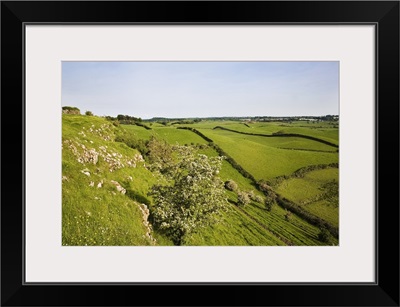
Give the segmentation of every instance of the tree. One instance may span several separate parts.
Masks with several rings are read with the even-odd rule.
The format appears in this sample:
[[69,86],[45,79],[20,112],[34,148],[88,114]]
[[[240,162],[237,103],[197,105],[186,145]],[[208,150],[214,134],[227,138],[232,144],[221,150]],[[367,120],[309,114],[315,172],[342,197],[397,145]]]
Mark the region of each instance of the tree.
[[238,194],[238,204],[239,206],[243,206],[249,204],[251,200],[250,199],[249,194],[246,192],[239,191]]
[[192,148],[178,145],[173,147],[178,156],[177,160],[164,165],[163,169],[160,169],[161,183],[154,185],[150,193],[154,200],[154,204],[152,212],[153,224],[159,229],[172,239],[175,245],[182,245],[189,236],[200,228],[210,225],[218,221],[221,217],[221,213],[227,209],[227,200],[225,196],[224,185],[218,176],[222,163],[222,157],[208,157],[205,155],[195,153]]
[[154,136],[152,136],[148,142],[147,144],[148,154],[147,154],[150,162],[153,163],[161,163],[160,167],[164,167],[165,165],[166,164],[171,162],[173,157],[172,158],[172,153],[173,151],[171,145],[168,144],[165,140],[159,139]]
[[78,107],[67,106],[63,106],[62,109],[62,113],[65,114],[76,114],[80,115],[80,109],[76,108]]
[[90,111],[86,111],[85,114],[87,116],[93,116],[93,113]]
[[255,195],[254,201],[258,203],[263,203],[263,198],[261,196],[257,195]]
[[290,221],[291,219],[291,215],[292,215],[291,211],[290,211],[286,209],[285,210],[285,215],[284,216],[286,221]]
[[229,180],[225,182],[225,188],[231,191],[236,191],[238,188],[238,186],[235,181],[231,180]]
[[319,234],[318,235],[318,240],[325,243],[330,243],[331,238],[330,233],[325,227],[321,227],[320,230]]
[[275,205],[276,203],[276,197],[272,197],[271,195],[267,195],[265,199],[265,202],[264,202],[266,210],[270,212]]

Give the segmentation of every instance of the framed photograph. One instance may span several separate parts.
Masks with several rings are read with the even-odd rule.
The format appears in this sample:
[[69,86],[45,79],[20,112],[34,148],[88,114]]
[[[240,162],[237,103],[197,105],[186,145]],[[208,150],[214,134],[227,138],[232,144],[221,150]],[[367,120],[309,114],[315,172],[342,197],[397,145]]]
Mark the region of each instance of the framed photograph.
[[399,306],[399,1],[332,2],[328,1],[184,2],[125,1],[121,2],[2,1],[1,6],[2,102],[1,305],[8,306],[238,305],[267,306]]

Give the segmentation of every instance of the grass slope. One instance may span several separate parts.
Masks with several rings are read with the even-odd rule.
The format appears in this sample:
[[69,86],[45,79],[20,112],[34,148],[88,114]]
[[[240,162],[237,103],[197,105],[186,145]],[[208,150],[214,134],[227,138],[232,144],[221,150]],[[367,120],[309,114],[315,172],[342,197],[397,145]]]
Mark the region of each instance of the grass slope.
[[139,161],[139,153],[122,143],[114,142],[116,128],[102,118],[76,115],[63,115],[62,136],[63,143],[62,158],[62,245],[151,245],[155,243],[148,235],[148,230],[145,224],[146,219],[142,212],[141,205],[136,201],[118,191],[118,185],[128,191],[133,189],[139,194],[145,193],[154,180],[152,174],[144,167],[144,163]]
[[[104,119],[92,116],[63,115],[62,204],[62,245],[172,245],[172,242],[156,230],[148,228],[147,215],[142,204],[147,204],[150,211],[155,205],[147,194],[157,178],[147,168],[138,151],[113,140],[125,130],[139,139],[148,140],[153,135],[163,139],[172,144],[208,144],[205,140],[191,131],[155,124],[151,125],[152,131],[139,126],[127,125],[116,127]],[[237,202],[237,196],[234,192],[226,191],[230,210],[224,214],[223,221],[210,227],[201,229],[185,241],[187,245],[205,246],[210,245],[222,246],[229,245],[243,246],[256,245],[262,246],[273,245],[323,245],[317,238],[320,229],[293,215],[290,221],[285,220],[285,210],[277,206],[270,212],[265,209],[264,205],[253,201],[242,209],[231,203]],[[230,133],[226,131],[215,131],[210,128],[215,127],[214,123],[199,123],[209,127],[202,132],[214,139],[221,147],[258,178],[267,178],[291,172],[302,166],[308,165],[310,157],[323,157],[312,160],[316,165],[326,161],[335,162],[334,154],[304,151],[303,160],[299,158],[301,151],[296,152],[279,148],[284,145],[292,148],[310,145],[302,140],[285,140],[285,142],[274,141],[269,143],[263,137],[251,137]],[[245,178],[225,160],[220,173],[221,180],[234,180],[241,191],[253,191],[256,195],[263,197],[262,193],[256,190],[251,181]],[[198,151],[209,156],[218,155],[214,149],[204,146]],[[242,123],[228,122],[233,127]],[[319,205],[316,201],[310,207]]]

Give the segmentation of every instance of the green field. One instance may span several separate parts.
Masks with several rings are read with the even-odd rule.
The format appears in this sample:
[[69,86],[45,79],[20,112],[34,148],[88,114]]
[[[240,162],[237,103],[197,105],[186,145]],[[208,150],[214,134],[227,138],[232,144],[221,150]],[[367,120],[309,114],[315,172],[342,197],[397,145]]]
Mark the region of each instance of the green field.
[[326,164],[338,162],[338,154],[336,151],[330,152],[320,152],[305,150],[303,149],[308,146],[312,149],[321,148],[330,149],[329,146],[308,140],[294,140],[286,138],[265,138],[256,136],[242,135],[223,130],[197,129],[212,140],[217,144],[243,167],[253,175],[257,180],[264,179],[268,180],[278,176],[289,175],[298,169],[309,165]]
[[298,134],[315,137],[339,145],[339,137],[337,124],[318,122],[320,123],[291,122],[292,123],[272,122],[265,123],[261,122],[243,122],[241,123],[232,121],[216,122],[208,121],[195,124],[187,125],[196,128],[211,129],[219,125],[230,129],[248,133],[257,133],[269,135],[275,133]]
[[[338,145],[338,129],[336,124],[320,122],[316,123],[295,122],[289,123],[273,122],[203,121],[192,124],[173,124],[145,123],[150,129],[135,125],[115,125],[111,122],[95,116],[63,115],[62,200],[62,245],[174,245],[161,231],[148,226],[147,221],[151,219],[152,211],[157,205],[148,194],[157,179],[145,152],[141,152],[152,137],[163,140],[172,145],[178,144],[192,147],[209,157],[217,156],[218,152],[202,137],[193,131],[180,129],[176,127],[192,127],[211,140],[257,181],[262,179],[272,183],[273,191],[335,227],[339,227],[338,180],[338,168],[331,167],[309,171],[301,177],[294,177],[294,173],[301,168],[338,162],[338,148],[318,141],[301,137],[268,137],[248,135],[214,128],[218,126],[242,132],[270,135],[274,133],[299,134],[320,139]],[[241,191],[257,196],[263,202],[253,201],[243,207],[237,207],[238,192],[225,191],[228,202],[222,221],[201,229],[186,239],[185,244],[203,246],[211,245],[218,246],[232,245],[243,246],[256,245],[260,246],[277,245],[327,245],[319,240],[320,227],[293,213],[289,220],[284,217],[288,212],[277,204],[270,211],[266,210],[264,203],[265,196],[253,179],[247,178],[227,160],[223,160],[219,177],[224,181],[233,180]],[[131,143],[123,141],[127,135],[136,141]],[[338,245],[338,240],[333,236],[329,244]],[[144,213],[142,203],[150,212]],[[140,141],[140,147],[133,146]]]
[[328,168],[326,169],[316,170],[305,174],[304,178],[292,178],[285,180],[276,187],[277,192],[288,199],[304,207],[308,211],[320,217],[336,226],[339,226],[339,209],[337,196],[328,198],[330,183],[338,183],[338,168]]

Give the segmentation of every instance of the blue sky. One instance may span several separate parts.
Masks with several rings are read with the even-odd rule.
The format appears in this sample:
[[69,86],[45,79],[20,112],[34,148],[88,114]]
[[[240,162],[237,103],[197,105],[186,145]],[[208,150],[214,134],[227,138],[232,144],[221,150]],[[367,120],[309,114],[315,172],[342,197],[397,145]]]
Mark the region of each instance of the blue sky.
[[297,116],[339,114],[339,62],[62,62],[62,106],[77,106],[83,113],[88,110],[99,116],[125,114],[145,119],[155,117],[175,117],[262,116]]

